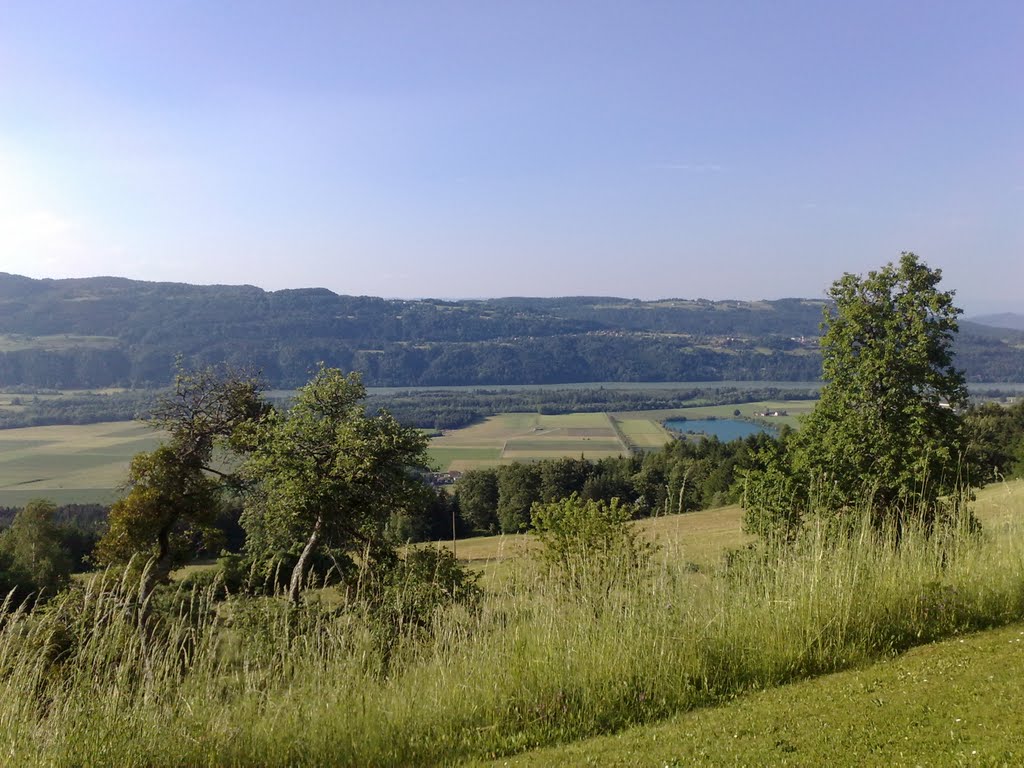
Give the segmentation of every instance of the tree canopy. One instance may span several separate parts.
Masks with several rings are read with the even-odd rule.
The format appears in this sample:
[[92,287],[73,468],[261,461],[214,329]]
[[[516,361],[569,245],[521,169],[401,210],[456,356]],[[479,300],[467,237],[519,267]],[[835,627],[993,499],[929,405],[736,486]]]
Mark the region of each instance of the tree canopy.
[[[97,546],[93,557],[101,564],[125,563],[138,554],[155,558],[142,588],[147,593],[154,583],[168,580],[172,568],[188,561],[197,550],[210,547],[216,534],[213,523],[221,509],[224,492],[238,488],[238,475],[215,460],[215,448],[222,445],[235,455],[247,447],[240,442],[242,425],[266,415],[259,378],[227,368],[209,368],[190,372],[179,367],[173,392],[159,401],[149,422],[168,433],[168,441],[155,450],[136,455],[130,464],[127,495],[115,502],[110,511],[108,530]],[[230,462],[226,452],[218,459]]]
[[29,502],[14,518],[10,526],[0,534],[0,603],[9,589],[17,589],[20,597],[32,592],[55,592],[67,584],[72,566],[71,557],[62,544],[60,533],[54,521],[56,506],[48,501],[37,499]]
[[252,449],[243,473],[253,484],[249,505],[242,519],[249,537],[247,548],[256,559],[272,557],[281,552],[300,548],[290,579],[289,597],[297,602],[311,558],[324,546],[352,552],[384,545],[384,525],[396,511],[429,504],[431,493],[416,470],[425,466],[427,438],[414,429],[403,427],[386,411],[370,416],[364,409],[365,389],[358,374],[344,374],[337,369],[321,367],[312,380],[299,390],[293,406],[287,411],[273,411],[254,424],[247,438]]
[[[785,493],[755,485],[747,499],[748,521],[763,526],[766,499],[838,518],[848,517],[851,510],[871,509],[877,523],[900,522],[909,514],[930,520],[936,513],[939,501],[962,483],[963,442],[959,410],[967,404],[964,376],[954,364],[953,346],[961,310],[953,304],[953,292],[940,290],[941,270],[930,268],[913,253],[903,253],[900,260],[863,276],[845,274],[827,291],[834,304],[825,308],[821,344],[825,383],[819,404],[792,441],[785,457],[767,457],[765,471],[756,477],[757,482],[779,485],[779,472],[787,476]],[[776,509],[769,517],[788,525],[800,519],[791,508],[785,516]]]

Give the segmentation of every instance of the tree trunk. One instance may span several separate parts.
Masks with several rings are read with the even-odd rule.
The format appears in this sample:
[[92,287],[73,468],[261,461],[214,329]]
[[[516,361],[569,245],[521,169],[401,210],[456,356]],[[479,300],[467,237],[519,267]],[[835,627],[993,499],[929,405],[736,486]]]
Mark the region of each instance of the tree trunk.
[[318,516],[311,534],[292,572],[288,596],[293,605],[298,603],[308,563],[318,543],[322,522],[322,517]]
[[173,567],[173,556],[170,546],[170,527],[168,526],[158,532],[158,556],[150,562],[145,569],[140,587],[140,599],[144,602],[149,596],[155,586],[167,580]]

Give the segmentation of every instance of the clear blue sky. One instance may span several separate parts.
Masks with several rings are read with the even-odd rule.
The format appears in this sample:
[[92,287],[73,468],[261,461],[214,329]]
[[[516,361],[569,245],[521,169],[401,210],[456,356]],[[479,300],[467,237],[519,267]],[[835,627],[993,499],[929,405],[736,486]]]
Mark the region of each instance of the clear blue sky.
[[819,295],[843,271],[864,272],[913,249],[943,274],[969,312],[1024,308],[1024,2],[830,2],[826,0],[741,2],[416,1],[412,2],[62,2],[0,0],[0,271],[50,277],[110,274],[142,279],[255,284],[268,289],[321,285],[341,293],[395,296],[599,295],[764,298]]

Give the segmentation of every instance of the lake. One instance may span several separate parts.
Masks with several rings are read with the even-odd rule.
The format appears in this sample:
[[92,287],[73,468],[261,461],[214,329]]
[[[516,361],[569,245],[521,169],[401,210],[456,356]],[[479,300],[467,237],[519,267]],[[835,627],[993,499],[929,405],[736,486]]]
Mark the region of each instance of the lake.
[[752,422],[734,419],[689,419],[685,420],[671,419],[665,421],[664,425],[667,429],[682,433],[692,432],[716,436],[723,442],[744,438],[755,434],[766,433],[774,436],[777,432],[773,428]]

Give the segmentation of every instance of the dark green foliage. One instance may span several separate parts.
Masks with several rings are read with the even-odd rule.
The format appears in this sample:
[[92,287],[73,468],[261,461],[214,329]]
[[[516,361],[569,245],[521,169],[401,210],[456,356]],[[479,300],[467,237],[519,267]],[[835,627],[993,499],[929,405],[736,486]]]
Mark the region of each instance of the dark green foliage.
[[138,556],[155,558],[159,561],[157,581],[166,581],[172,568],[188,563],[197,552],[220,544],[214,522],[220,510],[220,484],[197,468],[182,462],[173,447],[164,445],[150,452],[137,454],[132,460],[129,472],[130,492],[111,506],[108,529],[94,551],[96,562],[103,565],[124,564]]
[[213,458],[215,448],[225,452],[222,461],[248,451],[244,426],[270,413],[261,396],[262,384],[256,377],[223,367],[184,371],[179,363],[173,392],[160,398],[149,421],[169,434],[167,442],[151,452],[136,454],[129,468],[128,493],[111,507],[108,529],[95,548],[95,560],[101,564],[124,564],[141,555],[142,560],[152,557],[143,591],[147,593],[153,584],[167,581],[173,567],[186,563],[198,553],[223,546],[217,522],[224,514],[223,504],[230,492],[240,489],[242,481]]
[[609,457],[597,461],[567,458],[476,469],[466,472],[456,485],[460,513],[467,527],[478,533],[515,532],[525,529],[533,503],[557,501],[577,493],[582,499],[609,503],[615,497],[631,505],[638,517],[685,512],[738,501],[740,490],[736,482],[741,473],[758,465],[760,451],[776,442],[770,435],[760,434],[726,443],[713,438],[696,441],[678,440],[657,451],[617,458]]
[[941,271],[929,268],[912,253],[904,253],[898,265],[890,264],[863,277],[847,274],[833,284],[828,294],[834,303],[826,308],[821,342],[825,380],[819,404],[783,452],[765,458],[763,469],[748,476],[745,500],[747,529],[761,533],[792,531],[809,513],[824,517],[836,531],[846,529],[865,510],[870,510],[876,527],[899,526],[913,518],[929,524],[944,513],[947,497],[955,497],[967,479],[964,472],[966,444],[958,411],[966,405],[967,395],[963,374],[954,366],[953,343],[958,327],[952,293],[939,290]]
[[635,529],[625,524],[633,518],[632,509],[615,498],[608,502],[581,499],[576,493],[562,500],[535,504],[531,513],[531,527],[541,544],[538,556],[550,570],[557,583],[577,598],[593,601],[596,609],[617,585],[636,582],[649,565],[652,546],[639,539]]
[[396,515],[416,520],[432,494],[417,472],[425,466],[426,438],[416,430],[399,425],[387,411],[368,417],[364,406],[365,390],[358,374],[344,374],[336,369],[322,367],[306,386],[300,389],[293,406],[288,411],[271,411],[236,434],[236,441],[248,451],[243,473],[250,487],[243,523],[247,532],[247,552],[258,562],[280,551],[298,555],[289,581],[290,600],[298,602],[310,561],[324,546],[352,553],[371,547],[385,547],[387,523]]
[[18,399],[20,407],[16,409],[0,409],[0,425],[1,429],[66,424],[76,425],[112,421],[126,421],[142,417],[150,411],[156,401],[156,394],[152,391],[129,391],[100,394],[60,394],[56,392],[38,394],[52,394],[48,397],[39,397],[34,394],[28,394]]
[[0,587],[4,587],[4,595],[12,589],[16,590],[16,601],[35,595],[51,596],[67,584],[73,565],[71,556],[63,546],[61,533],[54,521],[56,506],[44,500],[34,500],[16,514],[10,526],[0,533]]
[[[461,520],[458,500],[443,489],[429,489],[424,495],[423,504],[411,505],[393,512],[387,524],[386,534],[391,543],[400,544],[411,542],[450,540],[454,536],[466,535],[470,531]],[[456,528],[453,532],[453,522]]]
[[502,533],[516,533],[526,530],[530,521],[530,511],[534,503],[541,500],[541,480],[539,467],[535,464],[517,462],[499,467],[497,471],[498,495],[497,519]]
[[377,560],[361,573],[354,574],[357,583],[350,577],[348,589],[351,596],[365,603],[377,620],[384,623],[390,636],[429,629],[434,614],[452,605],[476,607],[482,595],[478,582],[479,574],[469,571],[459,563],[450,550],[428,546],[408,551],[404,557]]
[[[284,594],[288,587],[292,571],[297,563],[298,555],[293,552],[282,551],[271,557],[256,560],[244,554],[234,553],[223,553],[212,567],[197,569],[188,574],[181,582],[181,586],[188,590],[210,590],[212,599],[221,600],[231,596],[278,596]],[[350,556],[338,549],[321,549],[310,558],[306,581],[312,587],[326,587],[351,581],[358,568]]]
[[863,278],[848,274],[833,284],[829,294],[836,309],[827,311],[822,346],[824,376],[827,382],[818,405],[801,431],[803,469],[818,476],[827,472],[837,488],[839,504],[856,504],[869,489],[874,504],[881,508],[930,502],[957,487],[962,450],[958,410],[966,405],[967,397],[963,374],[954,366],[952,344],[958,328],[952,293],[938,290],[942,272],[928,267],[906,252],[898,265],[890,265]]
[[792,542],[799,534],[808,510],[809,494],[804,482],[796,477],[792,469],[787,440],[765,445],[756,455],[754,469],[745,473],[741,483],[742,491],[741,502],[744,509],[744,530],[772,542]]
[[[91,569],[90,555],[106,528],[109,508],[98,504],[69,504],[56,507],[52,517],[62,549],[66,551],[71,559],[71,572],[79,572]],[[11,525],[20,508],[0,508],[0,532]]]
[[[449,550],[427,546],[422,548],[411,549],[401,556],[391,549],[381,549],[373,553],[366,553],[358,568],[353,568],[338,587],[345,594],[340,611],[353,612],[364,619],[373,639],[373,653],[363,661],[369,669],[382,676],[386,675],[398,664],[396,653],[402,648],[414,648],[435,637],[435,627],[444,626],[451,611],[475,612],[484,596],[478,584],[479,575],[462,566]],[[307,603],[296,609],[303,612],[310,607]]]
[[1006,478],[1021,476],[1024,472],[1024,398],[1008,407],[992,402],[982,404],[971,409],[965,414],[965,425],[969,443],[969,459],[968,464],[972,483],[978,484]]
[[583,486],[580,492],[582,497],[589,500],[610,500],[614,498],[632,498],[633,483],[632,478],[642,459],[638,455],[623,458],[607,457],[593,462],[593,471],[587,473]]
[[497,470],[492,469],[473,469],[464,473],[457,484],[456,491],[461,516],[472,529],[481,533],[497,533],[499,529],[498,511],[499,490]]
[[540,484],[540,499],[545,503],[564,499],[577,492],[582,488],[590,474],[588,462],[584,459],[564,458],[541,462],[539,466]]

